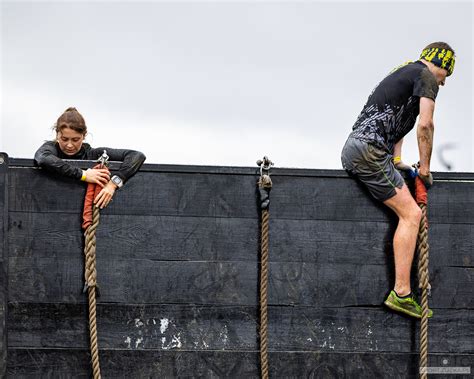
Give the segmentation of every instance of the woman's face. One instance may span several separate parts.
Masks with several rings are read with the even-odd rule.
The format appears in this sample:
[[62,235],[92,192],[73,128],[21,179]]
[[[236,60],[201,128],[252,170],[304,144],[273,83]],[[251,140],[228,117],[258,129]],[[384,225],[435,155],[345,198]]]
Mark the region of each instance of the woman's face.
[[84,135],[72,129],[65,127],[58,132],[56,137],[61,150],[64,154],[72,156],[79,152],[80,149],[84,140]]

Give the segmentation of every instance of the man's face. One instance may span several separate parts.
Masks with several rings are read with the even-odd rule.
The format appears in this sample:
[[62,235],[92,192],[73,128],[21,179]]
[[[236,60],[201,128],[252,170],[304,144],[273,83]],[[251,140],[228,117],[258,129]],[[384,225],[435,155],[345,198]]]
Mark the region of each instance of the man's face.
[[436,79],[439,86],[444,86],[445,84],[446,78],[448,73],[447,70],[436,66],[435,65],[433,73]]

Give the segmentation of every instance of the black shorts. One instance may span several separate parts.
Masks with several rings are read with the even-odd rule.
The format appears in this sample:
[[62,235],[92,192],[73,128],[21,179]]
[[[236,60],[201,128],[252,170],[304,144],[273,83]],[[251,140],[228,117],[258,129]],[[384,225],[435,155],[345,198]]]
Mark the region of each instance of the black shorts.
[[386,152],[366,142],[350,137],[349,137],[342,151],[341,158],[343,168],[358,178],[366,186],[373,197],[382,202],[396,195],[395,188],[402,188],[404,184],[404,179],[394,166],[392,160],[392,156]]

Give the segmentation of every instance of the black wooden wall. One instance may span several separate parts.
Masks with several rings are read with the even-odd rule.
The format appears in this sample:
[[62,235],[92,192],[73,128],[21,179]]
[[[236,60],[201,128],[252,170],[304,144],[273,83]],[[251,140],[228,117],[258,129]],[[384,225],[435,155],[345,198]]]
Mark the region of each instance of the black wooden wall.
[[[98,280],[101,291],[98,306],[98,331],[102,373],[105,378],[192,377],[258,377],[258,277],[259,227],[256,194],[257,169],[249,168],[147,165],[116,195],[111,205],[103,211],[97,236]],[[369,198],[368,194],[342,171],[274,169],[270,211],[269,356],[271,377],[417,377],[419,322],[387,311],[381,304],[393,284],[393,257],[391,241],[396,221],[392,215]],[[8,303],[8,315],[0,307],[0,320],[6,320],[6,329],[0,322],[0,364],[11,378],[64,377],[89,377],[91,373],[88,349],[87,302],[83,289],[83,239],[80,224],[85,185],[71,180],[54,177],[33,167],[31,160],[11,159],[0,166],[0,212],[6,215],[0,223],[0,235],[6,248],[0,256],[0,268],[9,275],[0,281],[0,305]],[[438,174],[429,199],[432,295],[430,302],[435,314],[429,325],[430,366],[474,367],[474,174]]]
[[8,176],[8,157],[6,154],[0,153],[0,377],[4,377],[6,373],[7,347],[6,317],[8,296],[7,289],[7,266],[8,250],[6,234],[7,230],[8,210],[6,205],[8,200],[7,196]]

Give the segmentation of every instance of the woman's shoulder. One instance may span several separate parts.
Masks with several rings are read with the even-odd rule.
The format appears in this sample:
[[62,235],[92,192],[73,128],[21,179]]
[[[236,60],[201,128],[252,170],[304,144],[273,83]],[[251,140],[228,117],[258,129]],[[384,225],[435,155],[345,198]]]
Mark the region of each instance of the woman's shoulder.
[[56,142],[54,141],[48,140],[50,141],[45,141],[37,150],[34,155],[34,159],[36,163],[41,165],[43,163],[51,156],[58,156],[59,154],[56,144]]
[[57,144],[57,141],[53,140],[45,140],[42,145],[43,146],[54,146],[54,148]]
[[50,140],[46,140],[48,141],[44,141],[42,145],[39,147],[37,151],[47,150],[52,152],[56,152],[57,150],[57,145],[56,141]]

